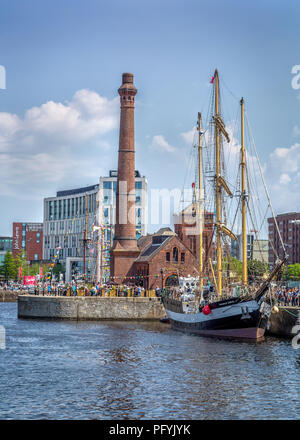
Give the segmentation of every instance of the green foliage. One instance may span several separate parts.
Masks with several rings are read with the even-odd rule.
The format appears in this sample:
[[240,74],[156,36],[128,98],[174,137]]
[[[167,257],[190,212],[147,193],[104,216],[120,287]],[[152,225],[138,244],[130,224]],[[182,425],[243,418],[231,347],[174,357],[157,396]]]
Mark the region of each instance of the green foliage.
[[0,266],[0,274],[2,275],[7,279],[18,280],[19,272],[19,268],[22,267],[22,277],[27,275],[34,276],[40,274],[40,268],[42,265],[44,276],[49,270],[49,264],[45,264],[41,265],[39,263],[35,263],[31,265],[27,265],[27,259],[25,251],[20,251],[15,258],[9,250],[5,256],[2,266]]
[[15,278],[15,264],[13,256],[11,252],[9,251],[7,251],[5,255],[4,260],[0,268],[0,272],[7,280],[10,279]]
[[55,264],[52,271],[53,275],[55,275],[56,278],[59,279],[59,275],[60,273],[64,273],[65,272],[63,267],[61,263],[57,263],[59,264]]
[[229,271],[235,273],[237,277],[241,279],[242,275],[242,262],[233,257],[229,256],[223,259],[223,263],[222,264],[224,273],[225,272],[229,270]]
[[15,273],[14,278],[17,279],[19,274],[19,267],[22,267],[22,276],[25,275],[26,275],[27,265],[26,258],[26,254],[24,251],[20,251],[14,259],[15,269]]
[[247,264],[248,270],[248,277],[261,277],[266,273],[268,273],[268,267],[267,263],[264,263],[258,260],[249,260]]
[[295,264],[288,265],[287,269],[287,273],[288,277],[293,279],[294,278],[299,278],[300,276],[300,265],[299,263],[295,263]]

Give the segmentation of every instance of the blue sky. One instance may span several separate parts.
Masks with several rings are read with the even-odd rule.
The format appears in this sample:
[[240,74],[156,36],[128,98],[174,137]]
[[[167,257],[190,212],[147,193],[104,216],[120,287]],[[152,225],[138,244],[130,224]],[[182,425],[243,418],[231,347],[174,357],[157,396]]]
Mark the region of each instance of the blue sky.
[[[299,93],[291,87],[291,67],[299,63],[299,28],[300,4],[297,0],[279,1],[243,1],[223,0],[209,1],[143,0],[111,1],[93,0],[28,0],[24,1],[4,0],[0,6],[0,65],[5,66],[7,78],[6,90],[0,90],[0,235],[11,234],[11,221],[42,221],[42,199],[53,194],[59,189],[96,183],[100,175],[117,166],[118,116],[117,90],[121,82],[122,72],[133,72],[138,90],[136,112],[136,166],[148,179],[150,187],[172,188],[183,184],[185,159],[189,153],[191,145],[181,135],[193,129],[198,111],[202,110],[209,90],[208,80],[217,66],[221,77],[237,97],[244,96],[258,151],[266,169],[266,176],[277,212],[300,210],[298,198],[300,157],[298,145],[300,141]],[[72,118],[66,115],[70,109],[79,111],[82,123],[78,127]],[[59,125],[65,117],[68,125],[65,134]],[[163,139],[172,149],[160,148],[159,140]],[[103,129],[96,129],[98,120]],[[62,110],[62,120],[56,117]]]

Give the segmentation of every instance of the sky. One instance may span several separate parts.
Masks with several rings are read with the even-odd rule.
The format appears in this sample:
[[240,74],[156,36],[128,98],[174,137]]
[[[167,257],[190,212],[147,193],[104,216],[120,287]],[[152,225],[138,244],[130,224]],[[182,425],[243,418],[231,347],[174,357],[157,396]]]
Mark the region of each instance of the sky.
[[182,188],[192,142],[191,131],[195,125],[198,111],[203,110],[210,92],[209,81],[216,67],[220,71],[221,85],[230,97],[244,97],[247,112],[276,213],[300,210],[300,91],[292,86],[292,67],[300,65],[299,48],[300,3],[296,0],[244,0],[214,0],[150,0],[42,0],[0,0],[0,65],[6,70],[6,88],[0,91],[0,235],[12,235],[12,221],[43,221],[43,198],[55,195],[57,190],[74,188],[97,183],[100,176],[117,167],[119,112],[118,90],[123,72],[133,72],[138,91],[135,114],[136,167],[148,180],[149,188]]

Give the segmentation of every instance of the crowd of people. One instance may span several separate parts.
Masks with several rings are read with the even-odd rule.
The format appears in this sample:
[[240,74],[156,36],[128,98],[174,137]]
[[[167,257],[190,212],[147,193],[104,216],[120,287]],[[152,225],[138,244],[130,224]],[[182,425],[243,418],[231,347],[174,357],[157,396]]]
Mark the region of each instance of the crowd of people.
[[[151,292],[146,291],[144,287],[140,286],[114,285],[110,284],[91,284],[77,283],[73,281],[71,283],[45,282],[40,282],[35,285],[24,286],[16,282],[0,282],[0,289],[21,294],[31,294],[47,296],[100,296],[107,297],[111,296],[126,297],[164,296],[165,291],[158,288]],[[279,306],[289,306],[300,307],[300,287],[290,288],[284,286],[282,287],[273,288],[272,297]],[[191,288],[180,288],[176,289],[177,297],[185,300],[194,293]]]
[[155,291],[152,292],[146,291],[144,287],[140,286],[115,285],[101,284],[89,284],[72,282],[70,283],[62,283],[54,282],[50,283],[44,282],[45,283],[40,282],[35,285],[23,286],[18,283],[4,283],[0,284],[0,289],[21,294],[28,294],[47,296],[101,296],[136,297],[154,296],[155,295],[159,296],[159,292]]
[[295,306],[300,307],[300,292],[299,288],[291,288],[283,287],[279,289],[278,289],[275,294],[275,298],[280,306]]

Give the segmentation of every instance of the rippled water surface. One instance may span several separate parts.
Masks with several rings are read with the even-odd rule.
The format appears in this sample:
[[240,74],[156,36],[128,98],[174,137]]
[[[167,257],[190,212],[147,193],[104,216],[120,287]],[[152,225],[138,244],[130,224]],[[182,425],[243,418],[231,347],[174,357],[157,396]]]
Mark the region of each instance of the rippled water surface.
[[81,322],[17,320],[17,303],[0,303],[0,324],[6,327],[6,350],[0,350],[0,419],[214,419],[294,419],[300,416],[300,350],[294,350],[290,341],[268,337],[261,343],[232,342],[186,335],[171,330],[168,325],[156,323],[118,322]]

